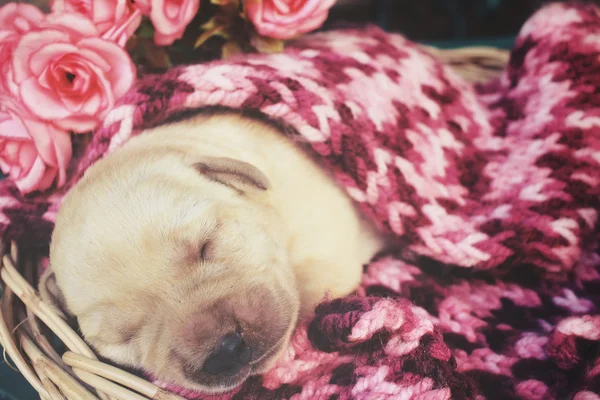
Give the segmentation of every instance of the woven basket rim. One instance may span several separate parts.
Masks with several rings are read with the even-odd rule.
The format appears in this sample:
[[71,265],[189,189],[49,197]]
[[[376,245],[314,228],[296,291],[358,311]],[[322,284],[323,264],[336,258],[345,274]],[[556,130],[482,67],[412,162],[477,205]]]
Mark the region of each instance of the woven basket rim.
[[[116,367],[103,363],[83,340],[52,307],[42,301],[33,285],[37,280],[35,263],[20,254],[16,244],[0,244],[0,286],[2,293],[0,312],[0,344],[4,349],[4,358],[9,358],[17,369],[39,394],[42,400],[56,400],[61,399],[74,400],[111,399],[134,400],[150,399],[161,400],[182,400],[183,398]],[[425,46],[430,53],[447,64],[465,80],[472,83],[485,82],[497,77],[501,74],[509,59],[509,51],[483,46],[452,49],[441,49]],[[63,342],[69,350],[60,355],[52,346],[50,338],[45,334],[46,327]]]

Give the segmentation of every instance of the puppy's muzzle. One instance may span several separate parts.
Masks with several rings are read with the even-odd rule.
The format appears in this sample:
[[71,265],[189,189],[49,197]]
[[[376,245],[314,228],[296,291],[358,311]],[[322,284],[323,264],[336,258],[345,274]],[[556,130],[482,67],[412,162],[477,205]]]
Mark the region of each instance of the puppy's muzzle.
[[250,363],[252,356],[252,350],[247,344],[239,333],[232,333],[222,337],[216,347],[212,350],[204,364],[202,370],[209,375],[225,375],[232,376],[236,375],[245,367]]

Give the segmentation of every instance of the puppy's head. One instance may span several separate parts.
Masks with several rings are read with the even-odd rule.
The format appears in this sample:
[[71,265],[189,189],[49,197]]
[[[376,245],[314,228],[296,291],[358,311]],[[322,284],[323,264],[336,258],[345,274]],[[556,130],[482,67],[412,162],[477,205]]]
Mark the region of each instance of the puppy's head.
[[204,392],[222,392],[237,386],[248,376],[268,369],[289,338],[297,319],[299,300],[294,278],[286,258],[285,235],[276,211],[268,205],[269,183],[261,172],[249,164],[226,158],[191,159],[176,152],[159,151],[123,152],[110,156],[93,166],[67,196],[58,215],[51,245],[51,269],[41,282],[42,296],[76,318],[85,339],[99,354],[117,363],[142,369],[161,380]]

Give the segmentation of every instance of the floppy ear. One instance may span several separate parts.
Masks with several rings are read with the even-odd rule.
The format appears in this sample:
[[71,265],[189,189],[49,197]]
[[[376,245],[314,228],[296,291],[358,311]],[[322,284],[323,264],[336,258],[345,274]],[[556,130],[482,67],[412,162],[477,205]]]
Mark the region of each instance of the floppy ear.
[[62,292],[57,284],[55,275],[50,266],[48,267],[41,276],[38,285],[38,290],[43,301],[54,309],[61,317],[66,318],[72,316],[68,309]]
[[250,189],[265,191],[270,188],[270,183],[267,177],[258,169],[249,163],[225,157],[205,157],[193,164],[194,168],[203,175],[212,180],[231,187],[243,193]]

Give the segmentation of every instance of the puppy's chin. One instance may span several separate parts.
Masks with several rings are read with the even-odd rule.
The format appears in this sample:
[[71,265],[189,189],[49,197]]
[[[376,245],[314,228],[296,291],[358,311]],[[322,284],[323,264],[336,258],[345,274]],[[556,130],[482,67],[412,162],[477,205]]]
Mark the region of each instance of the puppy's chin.
[[240,387],[249,377],[267,372],[274,367],[285,349],[289,344],[292,328],[287,334],[270,349],[254,361],[247,365],[242,367],[234,374],[226,374],[219,376],[208,377],[202,374],[198,375],[191,371],[187,373],[184,371],[181,379],[164,377],[157,381],[162,382],[161,386],[176,393],[183,394],[191,392],[210,395],[219,394],[230,392]]
[[158,374],[154,371],[145,369],[141,362],[132,360],[140,358],[127,345],[113,346],[89,344],[101,357],[111,364],[120,365],[142,373],[149,379],[158,383],[162,387],[175,393],[183,395],[190,392],[210,395],[230,392],[242,385],[249,377],[265,373],[275,366],[289,344],[292,333],[296,323],[290,325],[288,332],[263,354],[257,357],[247,365],[243,366],[234,374],[225,374],[214,376],[196,373],[192,370],[186,372],[180,363],[172,362],[167,370]]
[[215,394],[228,392],[233,390],[244,383],[249,376],[254,375],[254,367],[251,365],[242,366],[238,372],[232,375],[218,376],[212,377],[209,379],[198,379],[191,376],[186,377],[185,386],[194,391],[202,393]]

